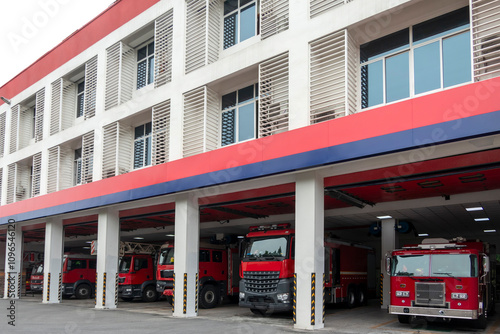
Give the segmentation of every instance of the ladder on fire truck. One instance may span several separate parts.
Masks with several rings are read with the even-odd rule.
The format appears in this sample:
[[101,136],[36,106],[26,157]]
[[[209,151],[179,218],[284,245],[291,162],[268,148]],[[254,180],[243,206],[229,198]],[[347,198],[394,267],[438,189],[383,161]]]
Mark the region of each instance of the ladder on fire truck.
[[157,253],[162,245],[152,244],[132,242],[122,242],[124,241],[120,242],[120,256],[124,256],[126,254],[149,254],[153,255]]

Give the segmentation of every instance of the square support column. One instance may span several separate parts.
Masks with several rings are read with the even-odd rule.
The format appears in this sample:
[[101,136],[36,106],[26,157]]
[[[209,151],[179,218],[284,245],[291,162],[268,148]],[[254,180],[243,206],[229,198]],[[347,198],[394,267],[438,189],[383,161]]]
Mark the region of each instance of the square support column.
[[294,314],[294,327],[298,329],[319,329],[324,328],[323,309],[323,285],[324,263],[324,186],[323,178],[312,172],[297,175],[296,188],[295,256],[296,288],[296,298]]
[[61,303],[62,279],[62,262],[64,239],[64,230],[62,220],[55,220],[47,221],[46,225],[45,234],[44,265],[44,275],[42,299],[43,303]]
[[175,214],[175,241],[174,256],[175,260],[174,267],[174,292],[173,317],[194,317],[198,315],[198,289],[199,255],[199,213],[198,198],[193,194],[182,194],[176,199]]
[[390,302],[390,276],[386,273],[385,268],[385,255],[389,252],[393,250],[397,247],[397,237],[395,229],[396,219],[385,219],[381,221],[381,276],[383,277],[382,288],[382,303],[381,308],[386,310]]
[[118,291],[118,266],[119,254],[120,232],[120,224],[118,211],[111,209],[107,209],[100,212],[98,218],[98,230],[97,259],[96,302],[95,308],[100,309],[113,309],[117,307]]
[[6,239],[5,264],[4,299],[19,299],[21,294],[22,274],[23,236],[21,226],[13,220],[8,220]]

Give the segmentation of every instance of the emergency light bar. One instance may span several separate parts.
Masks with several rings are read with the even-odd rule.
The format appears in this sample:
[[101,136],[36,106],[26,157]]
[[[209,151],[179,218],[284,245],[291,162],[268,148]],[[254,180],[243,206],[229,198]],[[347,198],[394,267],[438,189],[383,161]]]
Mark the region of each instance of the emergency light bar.
[[280,224],[265,225],[257,226],[250,226],[249,231],[253,232],[254,231],[272,230],[285,229],[292,227],[290,223],[282,223]]

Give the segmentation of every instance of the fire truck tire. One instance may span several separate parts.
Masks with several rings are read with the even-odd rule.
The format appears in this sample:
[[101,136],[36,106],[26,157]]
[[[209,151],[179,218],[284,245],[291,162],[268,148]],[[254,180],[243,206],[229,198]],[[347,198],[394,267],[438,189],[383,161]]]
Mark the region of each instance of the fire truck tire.
[[357,300],[356,291],[354,287],[350,287],[348,288],[347,297],[347,304],[348,308],[353,308],[356,306],[357,302]]
[[404,324],[409,324],[410,320],[410,316],[408,315],[398,315],[398,319],[399,323]]
[[476,320],[475,321],[475,327],[478,329],[486,329],[487,325],[487,320],[485,315],[484,313]]
[[252,309],[250,309],[253,314],[260,316],[264,316],[266,312],[265,310],[250,308]]
[[157,300],[158,299],[158,295],[155,287],[150,285],[146,287],[145,287],[142,293],[142,300],[145,302],[153,302]]
[[366,295],[364,287],[360,286],[357,289],[357,297],[356,295],[357,303],[358,305],[362,306],[366,304]]
[[200,292],[200,307],[205,309],[214,308],[218,303],[218,294],[216,288],[212,285],[208,284],[204,286],[203,287]]
[[90,298],[92,294],[92,290],[90,286],[87,284],[79,284],[75,291],[75,297],[78,299],[88,299]]

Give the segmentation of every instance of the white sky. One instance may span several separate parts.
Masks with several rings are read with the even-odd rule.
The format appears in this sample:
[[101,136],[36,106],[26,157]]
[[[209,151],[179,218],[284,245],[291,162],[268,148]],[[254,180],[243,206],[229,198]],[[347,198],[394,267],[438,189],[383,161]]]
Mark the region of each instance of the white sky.
[[0,87],[38,59],[75,31],[87,23],[107,8],[115,0],[10,0],[2,2],[2,8],[0,20],[0,37],[2,41],[0,48]]

